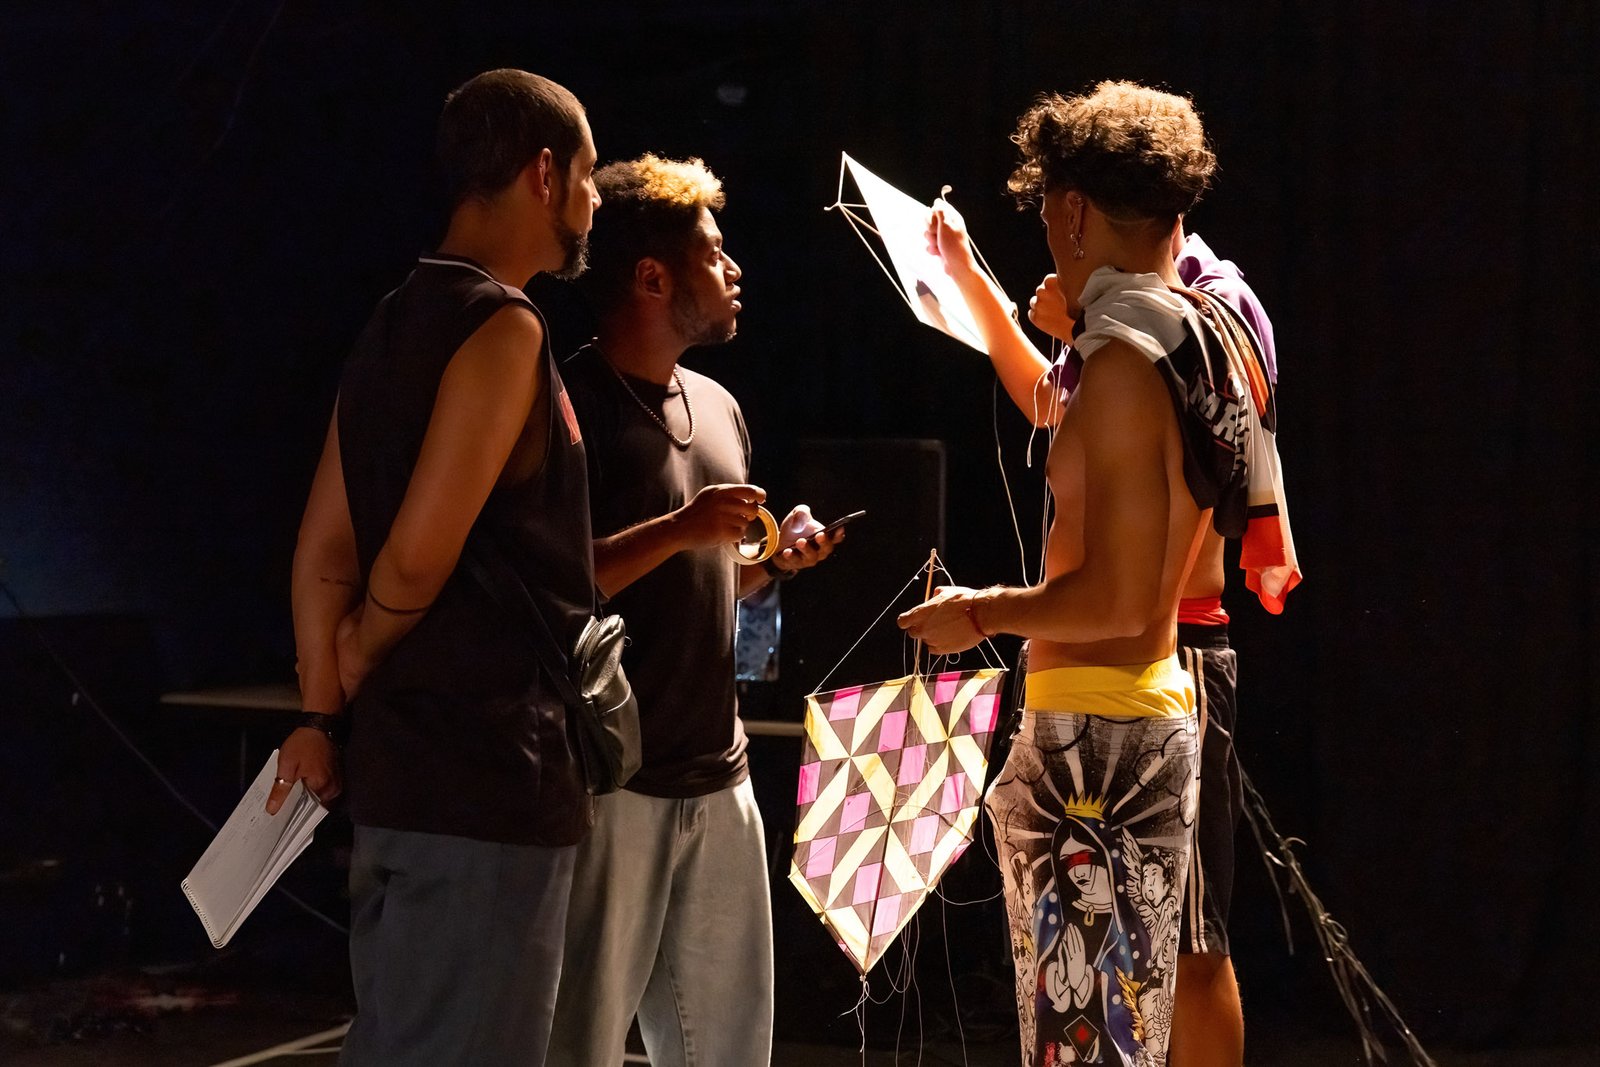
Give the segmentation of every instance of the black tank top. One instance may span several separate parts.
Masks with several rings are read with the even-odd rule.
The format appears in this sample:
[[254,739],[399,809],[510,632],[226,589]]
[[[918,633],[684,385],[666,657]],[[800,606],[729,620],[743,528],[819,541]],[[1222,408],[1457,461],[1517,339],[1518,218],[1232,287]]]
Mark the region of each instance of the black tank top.
[[[567,739],[564,706],[538,670],[530,633],[459,565],[428,612],[366,679],[353,704],[345,764],[350,813],[358,825],[454,835],[517,844],[567,845],[583,838],[589,810]],[[437,255],[423,257],[409,279],[381,302],[357,343],[342,380],[337,412],[342,466],[362,574],[368,574],[392,526],[414,469],[444,371],[459,347],[496,312],[512,303],[537,311],[520,290],[501,284],[469,260]],[[548,445],[542,467],[521,485],[493,490],[469,533],[466,549],[492,573],[519,577],[549,623],[570,647],[595,606],[585,449],[546,334],[542,352],[547,384],[535,403],[547,405]]]

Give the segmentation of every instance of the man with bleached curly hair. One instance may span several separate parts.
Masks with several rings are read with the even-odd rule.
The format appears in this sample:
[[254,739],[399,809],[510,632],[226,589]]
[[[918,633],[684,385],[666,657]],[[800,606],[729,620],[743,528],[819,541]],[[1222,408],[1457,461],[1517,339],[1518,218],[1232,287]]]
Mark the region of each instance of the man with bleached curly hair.
[[740,566],[727,549],[742,536],[767,494],[749,481],[750,444],[738,403],[718,382],[678,364],[687,348],[728,342],[737,331],[741,270],[727,253],[714,214],[726,203],[721,183],[699,159],[679,161],[648,155],[596,171],[605,210],[597,218],[586,285],[599,316],[597,337],[562,367],[587,444],[597,586],[630,631],[624,664],[639,702],[643,764],[624,789],[595,799],[595,825],[579,852],[568,916],[567,946],[550,1050],[551,1064],[579,1067],[620,1064],[630,1023],[637,1014],[651,1064],[750,1067],[770,1060],[773,968],[771,921],[763,827],[751,787],[735,688],[734,639],[737,599],[825,559],[836,541],[799,506],[782,523],[794,542],[765,565]]
[[[1013,319],[1011,303],[978,268],[959,217],[942,201],[932,211],[928,238],[973,310],[997,373],[1013,398],[1038,424],[1057,426],[1046,474],[1058,512],[1048,539],[1045,582],[1031,588],[945,589],[900,620],[937,653],[959,652],[1000,631],[1030,638],[1023,725],[986,804],[996,832],[1014,936],[1024,1064],[1101,1063],[1141,1067],[1166,1063],[1177,967],[1179,925],[1149,903],[1142,877],[1148,867],[1176,874],[1160,899],[1182,900],[1194,830],[1197,729],[1195,682],[1175,653],[1180,600],[1209,528],[1236,537],[1273,502],[1270,393],[1253,404],[1249,331],[1223,302],[1184,287],[1173,255],[1179,223],[1207,189],[1216,161],[1188,99],[1127,82],[1103,82],[1085,95],[1044,97],[1023,116],[1013,137],[1022,154],[1009,186],[1023,203],[1039,205],[1071,329],[1072,354],[1055,374]],[[1104,907],[1092,907],[1059,875],[1101,861],[1117,891]],[[1293,583],[1279,557],[1267,583],[1276,597]],[[1070,824],[1074,851],[1063,860],[1050,844]]]

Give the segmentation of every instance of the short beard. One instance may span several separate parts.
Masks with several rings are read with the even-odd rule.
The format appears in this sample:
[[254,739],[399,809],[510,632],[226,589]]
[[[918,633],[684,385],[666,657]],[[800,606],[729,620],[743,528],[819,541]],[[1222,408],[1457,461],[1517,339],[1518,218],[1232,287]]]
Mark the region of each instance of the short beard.
[[702,313],[682,289],[675,289],[671,299],[670,310],[674,330],[687,346],[712,345],[726,343],[736,335],[736,320],[714,320]]
[[580,233],[558,218],[555,222],[555,234],[563,252],[563,262],[559,269],[551,272],[554,277],[565,280],[577,279],[587,269],[589,244],[587,233]]

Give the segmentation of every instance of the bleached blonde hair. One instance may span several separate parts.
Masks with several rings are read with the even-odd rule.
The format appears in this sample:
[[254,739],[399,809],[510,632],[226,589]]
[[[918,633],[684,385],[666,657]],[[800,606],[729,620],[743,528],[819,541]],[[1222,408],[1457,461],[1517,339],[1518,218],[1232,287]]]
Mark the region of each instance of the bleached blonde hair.
[[681,263],[690,237],[695,233],[703,211],[720,212],[727,203],[721,180],[698,158],[675,160],[647,153],[635,159],[610,163],[596,171],[594,179],[601,201],[590,236],[589,266],[584,285],[602,312],[627,295],[632,287],[635,269],[641,258],[655,258],[672,267]]

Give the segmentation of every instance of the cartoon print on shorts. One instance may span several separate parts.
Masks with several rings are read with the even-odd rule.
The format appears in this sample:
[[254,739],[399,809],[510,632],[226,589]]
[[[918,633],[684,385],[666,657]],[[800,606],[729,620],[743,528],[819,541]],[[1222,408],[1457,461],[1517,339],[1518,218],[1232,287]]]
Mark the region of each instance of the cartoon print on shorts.
[[[1077,1063],[1127,1067],[1157,1067],[1164,1063],[1170,1030],[1181,905],[1193,815],[1193,732],[1182,723],[1089,719],[1078,724],[1062,724],[1048,744],[1017,747],[988,799],[1007,887],[1007,909],[1017,973],[1023,1067],[1051,1067]],[[1111,787],[1104,793],[1083,791],[1085,780]]]

